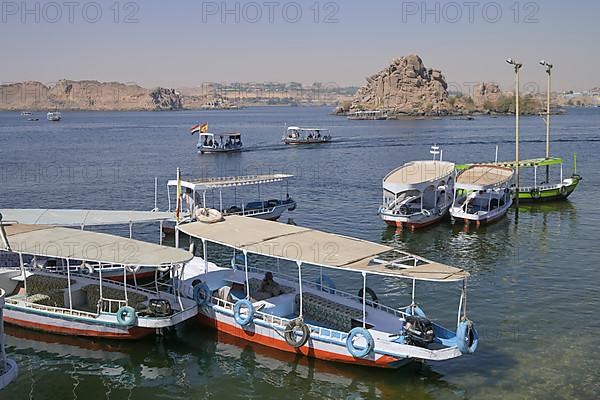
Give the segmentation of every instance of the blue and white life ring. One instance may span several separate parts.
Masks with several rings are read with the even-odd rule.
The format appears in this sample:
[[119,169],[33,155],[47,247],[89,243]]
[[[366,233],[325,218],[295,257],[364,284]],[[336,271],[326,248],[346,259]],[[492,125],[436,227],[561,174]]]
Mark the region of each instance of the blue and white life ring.
[[[236,302],[234,306],[234,316],[235,320],[239,325],[243,326],[247,326],[252,322],[254,315],[255,310],[253,304],[249,300],[243,299]],[[245,316],[242,315],[241,312],[243,308],[247,309],[247,312]]]
[[[349,333],[346,342],[346,346],[351,355],[356,358],[366,358],[373,350],[375,345],[373,337],[367,329],[360,327],[354,327]],[[366,342],[366,346],[358,346],[354,344],[354,339],[359,335],[363,337]]]
[[198,306],[202,306],[206,305],[209,301],[211,295],[209,287],[204,283],[200,283],[202,284],[195,285],[193,293],[193,297],[196,302]]
[[116,315],[118,323],[123,326],[131,326],[135,324],[137,320],[137,317],[135,309],[129,306],[123,306],[118,310]]
[[477,331],[473,322],[467,319],[460,322],[458,326],[456,334],[457,344],[458,349],[464,354],[470,354],[475,352],[478,346],[478,335]]

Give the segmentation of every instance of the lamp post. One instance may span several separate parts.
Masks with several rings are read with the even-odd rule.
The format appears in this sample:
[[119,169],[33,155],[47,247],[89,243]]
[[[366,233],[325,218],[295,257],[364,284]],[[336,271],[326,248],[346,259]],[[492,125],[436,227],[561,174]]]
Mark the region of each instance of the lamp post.
[[516,123],[515,132],[516,143],[515,152],[515,175],[516,203],[515,203],[517,211],[516,215],[518,218],[519,196],[520,181],[519,178],[519,120],[520,115],[519,104],[519,70],[523,65],[510,58],[505,61],[514,66],[515,76],[516,81],[515,94],[516,99],[515,108]]
[[[546,72],[548,76],[547,97],[546,122],[546,159],[550,159],[550,130],[551,108],[551,81],[552,71],[553,65],[544,60],[539,63],[546,68]],[[549,167],[547,164],[546,169],[546,182],[549,182]]]

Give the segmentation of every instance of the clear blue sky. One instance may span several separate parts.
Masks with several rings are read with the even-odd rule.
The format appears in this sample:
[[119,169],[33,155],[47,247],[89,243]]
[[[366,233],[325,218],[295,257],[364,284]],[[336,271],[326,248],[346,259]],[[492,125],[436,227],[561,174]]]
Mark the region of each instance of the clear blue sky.
[[[365,77],[383,68],[394,57],[414,53],[419,54],[427,66],[441,69],[449,81],[466,88],[473,81],[494,81],[508,86],[513,78],[511,68],[502,60],[512,57],[523,63],[522,81],[545,85],[545,74],[537,62],[544,57],[555,64],[555,88],[580,90],[600,86],[599,69],[600,1],[582,0],[575,4],[560,0],[528,1],[473,1],[469,7],[463,2],[406,2],[394,0],[297,1],[221,2],[146,0],[133,3],[97,0],[97,4],[83,0],[68,6],[61,2],[26,2],[28,11],[23,8],[21,2],[1,2],[0,43],[2,62],[0,78],[3,82],[30,80],[52,82],[62,78],[133,82],[146,86],[160,85],[170,87],[198,86],[205,82],[256,82],[271,81],[334,82],[340,85],[360,85]],[[223,3],[233,12],[224,14]],[[98,4],[103,14],[97,15]],[[303,16],[298,17],[298,4]],[[130,13],[130,23],[124,23]]]

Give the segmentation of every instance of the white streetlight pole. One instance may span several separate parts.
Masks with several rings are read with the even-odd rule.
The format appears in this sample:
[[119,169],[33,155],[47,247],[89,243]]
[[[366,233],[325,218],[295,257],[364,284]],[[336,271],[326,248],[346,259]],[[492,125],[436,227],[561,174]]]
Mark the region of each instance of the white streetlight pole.
[[[552,71],[553,65],[543,60],[539,63],[546,68],[546,72],[548,76],[547,100],[546,117],[546,159],[550,159],[550,130],[551,108],[551,81]],[[549,182],[549,166],[546,166],[546,182]]]
[[515,205],[517,209],[517,215],[518,217],[519,197],[520,180],[519,177],[519,121],[520,114],[519,103],[519,70],[523,65],[510,58],[505,61],[514,66],[515,76],[516,80],[515,95],[516,99],[515,108],[516,123],[515,132],[516,143],[515,152],[515,180],[516,192]]

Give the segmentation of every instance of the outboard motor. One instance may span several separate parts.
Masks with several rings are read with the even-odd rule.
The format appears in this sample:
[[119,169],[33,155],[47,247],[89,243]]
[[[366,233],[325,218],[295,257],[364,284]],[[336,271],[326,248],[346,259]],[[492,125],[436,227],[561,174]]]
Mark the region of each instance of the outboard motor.
[[407,344],[410,344],[421,347],[426,347],[435,340],[433,323],[427,318],[416,315],[408,315],[406,318],[406,323],[404,327],[406,335]]
[[167,300],[163,299],[150,299],[149,301],[148,310],[151,315],[159,317],[164,317],[172,315],[173,311],[171,305]]

